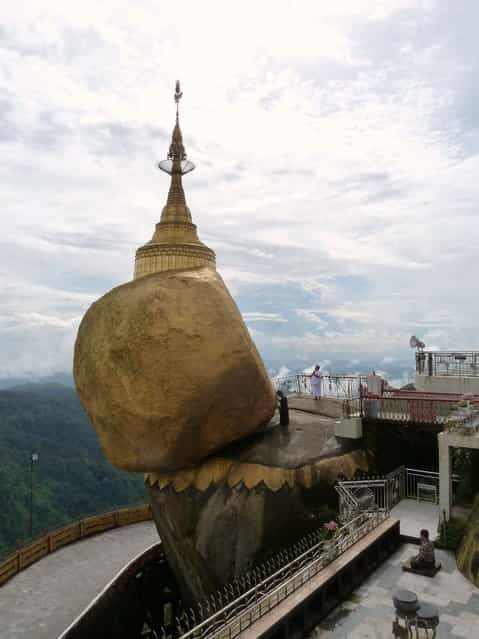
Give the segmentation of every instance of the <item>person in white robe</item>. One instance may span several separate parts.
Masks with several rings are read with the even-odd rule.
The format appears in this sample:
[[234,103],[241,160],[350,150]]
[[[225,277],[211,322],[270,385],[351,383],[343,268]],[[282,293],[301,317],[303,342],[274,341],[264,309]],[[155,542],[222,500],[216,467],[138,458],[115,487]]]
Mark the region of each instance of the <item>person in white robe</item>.
[[319,400],[321,397],[321,379],[320,366],[316,365],[313,372],[310,377],[311,379],[311,389],[312,395],[314,400]]

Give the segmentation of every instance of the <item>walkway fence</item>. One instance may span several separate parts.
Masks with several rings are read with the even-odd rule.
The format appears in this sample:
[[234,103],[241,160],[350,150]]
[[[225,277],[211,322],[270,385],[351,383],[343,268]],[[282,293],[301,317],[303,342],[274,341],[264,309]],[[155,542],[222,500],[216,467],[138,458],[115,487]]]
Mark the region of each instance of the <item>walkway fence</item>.
[[[381,396],[364,393],[362,399],[362,405],[363,417],[374,418],[396,421],[437,424],[443,424],[453,415],[462,399],[462,395],[454,394],[395,390],[385,390]],[[479,407],[479,397],[475,396],[469,400],[471,405]]]
[[[377,510],[381,512],[388,512],[403,499],[411,499],[430,502],[437,504],[439,496],[439,472],[402,466],[383,476],[365,476],[347,481],[338,481],[335,487],[339,498],[340,518],[346,520],[361,510],[366,511]],[[453,494],[460,478],[455,472],[452,476]]]
[[[360,398],[361,388],[366,386],[366,376],[340,375],[328,374],[321,376],[321,396],[329,398],[349,400]],[[298,374],[289,376],[272,378],[273,383],[277,389],[288,395],[293,393],[306,394],[311,394],[311,377],[305,374]]]
[[231,583],[216,594],[176,620],[175,634],[171,634],[171,630],[161,629],[161,639],[170,639],[177,637],[192,639],[233,639],[317,574],[337,557],[378,526],[388,517],[388,513],[376,511],[360,513],[341,527],[331,540],[324,540],[320,530],[305,537],[292,547],[281,552],[270,560],[247,573],[240,579]]
[[421,375],[434,376],[452,376],[479,377],[479,351],[461,351],[457,352],[445,351],[416,351],[416,372]]
[[141,504],[85,518],[68,524],[58,529],[44,534],[40,537],[22,548],[14,554],[0,562],[0,586],[7,582],[11,577],[45,556],[61,547],[89,536],[115,528],[152,519],[152,514],[149,504]]
[[[462,394],[452,393],[444,393],[394,389],[389,387],[384,389],[380,396],[367,391],[367,376],[363,375],[354,376],[329,374],[321,377],[321,397],[342,401],[343,409],[343,417],[351,417],[356,416],[393,421],[434,424],[441,425],[446,423],[454,414],[463,398]],[[277,389],[288,395],[295,393],[311,395],[310,377],[304,374],[298,374],[290,376],[273,378],[273,382]],[[470,407],[479,409],[479,396],[471,396],[468,400]]]

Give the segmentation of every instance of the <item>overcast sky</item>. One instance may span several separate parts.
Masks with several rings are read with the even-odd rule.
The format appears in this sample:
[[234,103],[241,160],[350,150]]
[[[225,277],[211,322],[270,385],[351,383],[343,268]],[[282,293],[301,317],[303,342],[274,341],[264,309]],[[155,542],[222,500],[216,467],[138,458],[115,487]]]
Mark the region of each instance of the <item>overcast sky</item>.
[[294,367],[294,362],[315,362],[338,352],[359,362],[365,357],[404,358],[409,336],[415,332],[430,345],[447,348],[479,348],[477,262],[479,250],[478,198],[479,194],[479,3],[475,0],[383,0],[195,2],[22,0],[3,4],[0,28],[0,200],[1,204],[0,267],[0,376],[49,373],[71,369],[73,343],[80,318],[93,300],[132,277],[135,249],[150,238],[166,198],[169,178],[154,167],[166,155],[174,119],[174,80],[182,81],[181,123],[187,152],[198,168],[184,179],[188,202],[202,239],[217,252],[217,263],[267,361]]

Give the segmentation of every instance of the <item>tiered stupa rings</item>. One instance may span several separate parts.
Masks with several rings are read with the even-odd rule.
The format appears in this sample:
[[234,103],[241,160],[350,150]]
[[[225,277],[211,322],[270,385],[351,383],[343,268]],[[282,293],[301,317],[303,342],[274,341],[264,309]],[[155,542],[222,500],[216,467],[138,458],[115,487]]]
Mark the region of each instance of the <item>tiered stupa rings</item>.
[[210,266],[215,268],[216,260],[215,253],[199,240],[196,227],[192,220],[191,213],[186,203],[182,182],[182,175],[191,171],[195,168],[193,163],[188,161],[182,139],[182,135],[179,124],[178,103],[182,95],[180,88],[178,81],[176,85],[175,99],[177,106],[176,121],[168,154],[167,159],[159,163],[159,168],[171,175],[171,183],[166,204],[162,212],[160,221],[157,225],[152,239],[136,251],[134,279],[157,272],[178,269],[186,269],[203,266]]

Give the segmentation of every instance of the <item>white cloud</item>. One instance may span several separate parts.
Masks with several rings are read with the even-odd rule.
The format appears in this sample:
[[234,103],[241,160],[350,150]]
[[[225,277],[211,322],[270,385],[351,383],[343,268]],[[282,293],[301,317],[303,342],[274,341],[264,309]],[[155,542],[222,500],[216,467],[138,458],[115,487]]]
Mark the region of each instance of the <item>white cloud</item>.
[[246,322],[264,321],[269,322],[287,322],[287,319],[278,314],[272,313],[250,312],[246,312],[242,314]]
[[282,378],[280,377],[286,377],[290,375],[291,371],[287,366],[283,365],[279,368],[276,377]]
[[[184,86],[181,120],[187,152],[199,169],[185,179],[185,192],[201,237],[217,251],[219,269],[249,322],[265,322],[261,331],[250,329],[266,354],[279,350],[280,361],[316,357],[318,352],[377,353],[390,358],[408,353],[408,338],[413,333],[439,348],[479,347],[476,323],[479,307],[475,294],[479,230],[477,219],[479,155],[477,6],[421,0],[346,0],[330,3],[305,0],[300,9],[287,0],[231,3],[92,2],[68,3],[68,9],[52,0],[23,0],[3,7],[0,34],[0,142],[5,160],[0,166],[0,198],[2,202],[2,256],[0,264],[0,371],[69,368],[76,323],[93,299],[132,276],[134,249],[150,238],[166,197],[167,180],[153,168],[166,153],[174,116],[173,81],[180,76]],[[53,346],[60,332],[62,349]]]
[[318,329],[320,328],[325,329],[328,325],[327,321],[321,316],[321,314],[316,311],[312,310],[304,309],[296,309],[296,314],[301,318],[311,323],[316,324]]

